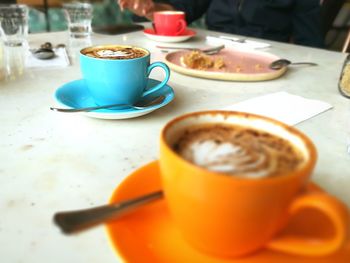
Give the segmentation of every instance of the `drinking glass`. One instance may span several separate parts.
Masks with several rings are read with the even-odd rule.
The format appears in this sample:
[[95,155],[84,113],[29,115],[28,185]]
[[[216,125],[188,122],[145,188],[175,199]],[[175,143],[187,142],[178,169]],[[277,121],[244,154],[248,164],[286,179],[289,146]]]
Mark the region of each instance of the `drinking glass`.
[[25,46],[5,46],[2,49],[0,44],[0,84],[2,80],[7,81],[11,81],[16,80],[24,76],[25,72],[25,55],[27,51],[27,47]]
[[73,2],[63,4],[63,9],[67,20],[69,33],[72,38],[85,38],[90,36],[91,32],[91,25],[93,8],[91,4],[89,3]]
[[5,46],[11,46],[11,47],[24,45],[26,43],[26,39],[28,34],[28,24],[29,10],[26,5],[18,4],[0,4],[0,32],[1,40]]

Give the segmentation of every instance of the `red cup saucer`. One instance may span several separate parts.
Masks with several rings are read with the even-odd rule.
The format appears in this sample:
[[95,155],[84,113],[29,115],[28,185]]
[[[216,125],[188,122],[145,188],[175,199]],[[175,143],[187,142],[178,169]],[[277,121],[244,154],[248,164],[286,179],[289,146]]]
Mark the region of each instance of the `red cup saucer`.
[[161,35],[157,34],[153,28],[147,28],[149,29],[144,29],[144,32],[145,36],[152,40],[159,42],[169,42],[167,43],[176,42],[181,42],[186,40],[196,35],[196,32],[193,30],[187,29],[180,35],[175,36],[171,36]]
[[[291,263],[299,262],[308,263],[343,263],[350,262],[350,240],[345,244],[344,248],[331,256],[323,257],[302,257],[285,254],[264,249],[248,257],[232,259],[228,258],[218,258],[209,256],[194,249],[185,242],[171,218],[164,200],[160,200],[151,204],[146,205],[131,213],[119,219],[109,223],[107,226],[107,231],[112,245],[122,262],[135,263],[162,263],[166,262],[179,263],[185,262],[198,263]],[[110,200],[111,203],[138,196],[161,189],[158,162],[155,161],[140,168],[125,179],[115,190]],[[299,217],[291,223],[287,230],[296,228],[303,233],[310,232],[310,228],[317,228],[317,232],[326,237],[330,230],[325,220],[321,215],[313,213],[300,213]]]

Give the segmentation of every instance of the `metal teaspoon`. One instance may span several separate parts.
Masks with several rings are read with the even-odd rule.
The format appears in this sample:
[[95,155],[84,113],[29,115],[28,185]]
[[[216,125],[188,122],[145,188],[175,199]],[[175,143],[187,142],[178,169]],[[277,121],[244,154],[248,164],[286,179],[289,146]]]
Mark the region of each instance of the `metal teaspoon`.
[[143,205],[150,203],[159,199],[163,198],[163,191],[157,191],[146,195],[112,204],[82,210],[59,212],[55,214],[53,219],[56,224],[64,233],[69,234],[90,228],[97,225],[105,222],[110,219],[115,219],[130,212]]
[[277,70],[280,69],[289,65],[302,65],[317,66],[317,64],[312,62],[292,62],[286,59],[279,59],[277,60],[272,62],[269,66],[270,70],[271,69]]
[[191,47],[184,47],[166,46],[156,46],[156,47],[161,49],[162,52],[168,52],[173,49],[176,50],[190,50],[194,51],[196,50],[200,51],[209,55],[210,54],[215,54],[219,52],[226,47],[224,46],[226,45],[219,45],[221,46],[212,47],[204,49],[202,49]]
[[45,60],[53,58],[55,56],[55,52],[54,52],[52,44],[49,42],[47,42],[43,44],[38,49],[32,50],[33,55],[37,58],[40,59]]
[[132,108],[139,109],[143,109],[156,105],[160,104],[164,101],[165,97],[164,95],[160,95],[162,96],[155,97],[151,96],[147,96],[134,104],[135,105],[119,104],[114,104],[108,105],[96,106],[80,108],[72,108],[68,109],[62,108],[50,107],[50,109],[54,111],[70,113],[79,112],[84,112],[91,111],[99,109],[106,109],[121,106],[128,106]]
[[33,53],[33,54],[36,58],[44,60],[50,59],[54,57],[55,56],[55,52],[51,49],[45,48],[40,48],[31,52]]

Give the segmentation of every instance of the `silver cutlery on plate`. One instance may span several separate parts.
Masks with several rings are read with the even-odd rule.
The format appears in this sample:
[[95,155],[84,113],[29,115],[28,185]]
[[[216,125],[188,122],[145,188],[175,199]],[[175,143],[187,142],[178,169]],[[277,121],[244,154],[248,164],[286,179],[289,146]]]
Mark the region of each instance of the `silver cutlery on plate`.
[[246,41],[246,39],[244,38],[237,38],[225,36],[219,36],[220,39],[231,40],[229,41],[240,43],[245,43]]
[[269,66],[270,70],[271,69],[277,70],[280,69],[289,65],[306,65],[311,66],[315,66],[319,65],[313,62],[292,62],[286,59],[280,59],[273,61]]
[[169,52],[169,50],[187,50],[196,51],[200,51],[206,54],[210,55],[218,53],[220,51],[225,48],[225,45],[218,45],[220,46],[211,47],[203,49],[194,47],[185,47],[177,46],[179,47],[173,46],[155,46],[160,49],[161,49],[162,52]]

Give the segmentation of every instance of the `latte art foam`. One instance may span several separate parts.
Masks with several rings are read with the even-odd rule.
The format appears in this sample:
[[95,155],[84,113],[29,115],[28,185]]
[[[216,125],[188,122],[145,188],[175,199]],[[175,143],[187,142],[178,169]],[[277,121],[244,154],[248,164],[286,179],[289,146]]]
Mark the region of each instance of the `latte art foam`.
[[296,149],[287,141],[274,135],[239,126],[210,125],[193,128],[185,132],[174,147],[175,151],[185,159],[203,168],[217,172],[254,178],[258,178],[272,176],[296,169],[303,159]]
[[100,46],[87,48],[82,51],[83,54],[87,56],[102,59],[106,59],[121,60],[138,58],[143,57],[147,55],[147,51],[144,50],[140,48],[135,47],[123,46],[114,45],[111,45],[107,46]]
[[122,51],[106,50],[100,50],[96,52],[100,58],[109,57],[121,57],[130,56],[130,53],[129,53]]

